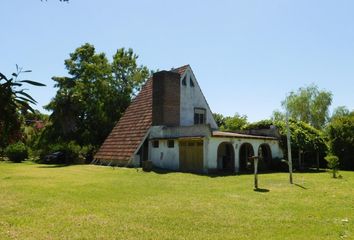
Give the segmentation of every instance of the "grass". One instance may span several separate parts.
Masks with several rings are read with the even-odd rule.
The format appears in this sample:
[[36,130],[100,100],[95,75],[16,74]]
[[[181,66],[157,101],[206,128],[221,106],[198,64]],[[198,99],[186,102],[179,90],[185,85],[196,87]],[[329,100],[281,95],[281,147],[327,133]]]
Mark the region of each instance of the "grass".
[[295,173],[295,185],[288,184],[288,175],[284,173],[264,174],[259,175],[260,191],[253,191],[253,175],[225,176],[205,176],[182,173],[147,173],[133,169],[116,168],[87,165],[66,166],[44,165],[29,163],[16,164],[0,162],[0,239],[354,239],[354,172],[340,172],[342,179],[332,179],[329,173]]

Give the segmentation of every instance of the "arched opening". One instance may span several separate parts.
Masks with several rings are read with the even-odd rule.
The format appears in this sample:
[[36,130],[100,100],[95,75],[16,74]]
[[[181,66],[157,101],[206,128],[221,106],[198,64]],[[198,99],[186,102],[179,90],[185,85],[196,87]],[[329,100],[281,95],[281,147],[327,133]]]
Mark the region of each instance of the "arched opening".
[[264,143],[265,144],[261,144],[258,149],[258,156],[260,157],[259,166],[258,164],[258,169],[261,171],[270,170],[272,166],[272,155],[270,147],[268,144]]
[[218,170],[220,170],[228,172],[234,172],[235,168],[235,156],[233,146],[232,144],[227,142],[222,142],[224,143],[219,144],[217,154],[217,160]]
[[253,147],[250,143],[243,143],[240,147],[239,155],[240,165],[240,171],[248,171],[252,170],[252,164],[248,159],[249,157],[254,156],[254,152]]

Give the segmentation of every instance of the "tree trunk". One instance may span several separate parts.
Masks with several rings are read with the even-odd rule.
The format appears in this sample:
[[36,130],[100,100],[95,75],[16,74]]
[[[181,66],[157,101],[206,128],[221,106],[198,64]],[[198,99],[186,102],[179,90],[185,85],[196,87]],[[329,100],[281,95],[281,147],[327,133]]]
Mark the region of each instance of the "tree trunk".
[[319,173],[319,153],[317,150],[316,155],[316,160],[317,170]]

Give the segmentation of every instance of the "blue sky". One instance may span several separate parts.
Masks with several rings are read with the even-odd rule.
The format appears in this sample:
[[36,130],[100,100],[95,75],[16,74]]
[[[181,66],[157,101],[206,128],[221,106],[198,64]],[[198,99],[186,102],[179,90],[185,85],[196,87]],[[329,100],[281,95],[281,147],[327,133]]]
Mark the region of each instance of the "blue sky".
[[49,102],[56,92],[51,77],[67,75],[63,61],[78,47],[87,42],[93,44],[98,52],[105,52],[110,59],[114,52],[121,47],[132,48],[139,56],[139,63],[147,66],[151,69],[168,69],[190,63],[213,112],[232,115],[236,112],[247,115],[250,122],[270,117],[274,109],[280,109],[280,103],[290,91],[314,83],[321,89],[330,90],[333,94],[332,108],[343,105],[354,110],[354,1],[290,0],[199,1],[135,0],[126,1],[110,0],[70,0],[69,4],[53,0],[44,1],[36,0],[13,0],[0,2],[1,13],[0,18],[1,35],[0,54],[0,71],[9,76],[15,69],[15,64],[34,71],[24,77],[48,84],[46,88],[29,88],[30,93],[38,100],[38,109]]

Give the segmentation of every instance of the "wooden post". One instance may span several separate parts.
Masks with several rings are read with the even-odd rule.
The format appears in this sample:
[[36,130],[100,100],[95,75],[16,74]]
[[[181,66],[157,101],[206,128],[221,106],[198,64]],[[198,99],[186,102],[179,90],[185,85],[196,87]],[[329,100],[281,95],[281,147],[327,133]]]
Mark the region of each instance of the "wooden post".
[[257,156],[256,156],[249,157],[249,160],[253,160],[254,166],[254,189],[258,189],[258,163],[259,157]]
[[258,158],[255,158],[254,161],[254,176],[255,174],[254,179],[254,185],[255,189],[258,189]]
[[290,136],[289,119],[289,114],[287,110],[286,115],[286,119],[287,135],[287,141],[288,153],[288,157],[289,173],[289,178],[290,184],[293,184],[292,169],[292,164],[291,147]]

